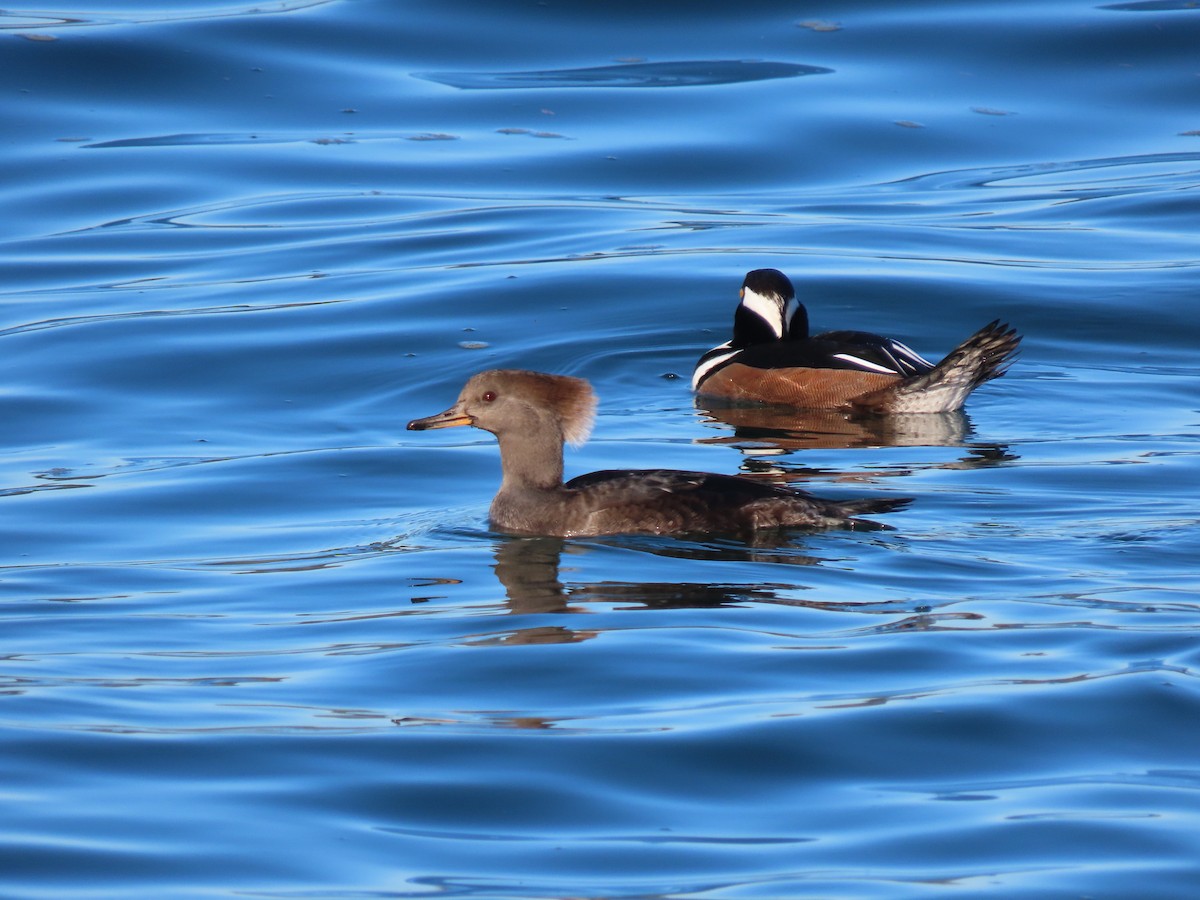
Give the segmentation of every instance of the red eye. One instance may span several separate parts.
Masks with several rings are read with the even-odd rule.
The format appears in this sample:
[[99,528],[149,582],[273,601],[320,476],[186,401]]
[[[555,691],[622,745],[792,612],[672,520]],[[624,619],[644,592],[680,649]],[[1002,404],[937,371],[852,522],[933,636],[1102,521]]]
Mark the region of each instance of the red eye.
[[496,393],[492,391],[486,391],[482,396],[483,401],[488,403],[493,402],[496,398]]

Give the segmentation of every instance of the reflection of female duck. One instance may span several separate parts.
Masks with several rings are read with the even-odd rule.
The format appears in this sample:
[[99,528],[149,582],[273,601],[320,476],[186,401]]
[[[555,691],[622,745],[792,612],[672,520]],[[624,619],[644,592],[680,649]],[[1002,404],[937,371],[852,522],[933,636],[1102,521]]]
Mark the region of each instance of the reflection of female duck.
[[898,341],[861,331],[833,331],[810,336],[806,310],[795,298],[791,281],[776,269],[760,269],[749,272],[744,279],[731,340],[705,353],[696,366],[692,386],[699,395],[735,402],[771,403],[811,409],[848,409],[871,413],[935,413],[960,409],[970,392],[980,385],[1004,374],[1021,340],[1014,330],[996,320],[978,331],[934,365]]
[[500,538],[495,547],[495,574],[505,589],[511,612],[524,614],[568,611],[566,590],[560,580],[559,571],[561,553],[564,543],[560,538]]
[[[688,609],[710,608],[752,602],[785,602],[776,595],[779,585],[758,583],[748,584],[677,582],[635,582],[607,581],[564,585],[560,579],[561,555],[567,545],[562,538],[506,536],[497,538],[494,549],[496,576],[505,589],[511,613],[519,614],[582,612],[581,603],[620,604],[622,608]],[[717,559],[799,566],[815,565],[820,561],[791,548],[766,551],[732,544],[708,545],[692,542],[664,542],[615,537],[616,545],[640,552],[689,561]],[[574,642],[595,636],[595,632],[558,626],[541,625],[512,632],[504,643]]]
[[829,501],[778,485],[727,475],[667,470],[603,471],[580,476],[563,485],[563,442],[581,443],[589,433],[597,398],[583,379],[517,370],[493,370],[474,375],[464,387],[456,404],[445,412],[408,423],[410,431],[469,425],[494,433],[500,445],[503,480],[489,512],[495,528],[516,533],[569,536],[627,533],[743,532],[778,527],[832,528],[879,527],[856,517],[861,514],[891,511],[908,501],[895,499]]

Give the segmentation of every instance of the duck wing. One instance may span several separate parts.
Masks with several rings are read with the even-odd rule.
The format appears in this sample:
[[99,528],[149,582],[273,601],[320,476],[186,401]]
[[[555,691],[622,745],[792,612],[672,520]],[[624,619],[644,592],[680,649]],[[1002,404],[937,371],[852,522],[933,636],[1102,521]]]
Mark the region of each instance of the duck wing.
[[861,513],[890,511],[907,500],[828,501],[788,487],[729,475],[673,470],[603,470],[574,478],[564,486],[572,495],[578,523],[575,534],[647,532],[657,533],[734,532],[773,527],[859,527],[868,524],[854,517]]
[[679,496],[703,496],[715,501],[733,502],[778,496],[790,497],[799,496],[798,492],[773,484],[731,475],[675,470],[651,469],[647,470],[603,470],[574,477],[563,486],[567,489],[585,493],[597,500],[619,497],[624,499],[650,502],[663,499],[664,495]]
[[818,345],[830,361],[829,368],[845,368],[908,377],[928,373],[935,365],[921,356],[906,345],[898,341],[868,332],[840,330],[821,333],[810,339],[809,343]]
[[739,350],[729,346],[715,348],[702,358],[698,367],[698,382],[727,365],[736,363],[754,369],[775,370],[798,369],[824,369],[847,370],[903,378],[926,373],[933,368],[933,364],[902,343],[873,333],[854,331],[834,331],[799,340],[787,339],[756,344]]

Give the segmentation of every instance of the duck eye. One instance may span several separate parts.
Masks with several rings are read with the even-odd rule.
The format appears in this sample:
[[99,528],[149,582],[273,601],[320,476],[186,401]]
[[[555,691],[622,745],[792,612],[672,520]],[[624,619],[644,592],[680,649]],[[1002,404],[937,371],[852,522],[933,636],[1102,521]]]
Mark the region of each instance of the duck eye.
[[486,391],[482,396],[482,401],[489,403],[493,402],[496,398],[497,394],[493,391]]

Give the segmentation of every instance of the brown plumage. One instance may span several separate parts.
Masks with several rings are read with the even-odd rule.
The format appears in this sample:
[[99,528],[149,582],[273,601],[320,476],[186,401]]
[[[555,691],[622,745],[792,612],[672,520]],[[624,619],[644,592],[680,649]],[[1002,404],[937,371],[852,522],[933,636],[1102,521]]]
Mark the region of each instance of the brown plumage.
[[837,377],[830,377],[830,369],[792,367],[784,368],[763,368],[732,362],[703,382],[700,392],[705,397],[719,398],[735,403],[768,403],[808,409],[843,409],[858,397],[889,387],[899,380],[897,376],[849,370],[837,370]]
[[1011,363],[1021,339],[1015,330],[997,320],[976,332],[935,365],[900,342],[874,334],[857,331],[835,331],[809,336],[807,312],[795,298],[791,281],[776,269],[751,270],[744,280],[731,340],[710,350],[697,363],[692,385],[698,395],[734,403],[771,403],[807,409],[840,409],[863,413],[937,413],[959,410],[975,387],[1003,375]]
[[492,526],[503,531],[564,537],[624,533],[745,532],[768,528],[880,528],[857,515],[887,512],[908,503],[907,499],[830,501],[782,486],[727,475],[671,470],[606,470],[583,475],[563,484],[563,442],[582,443],[590,431],[596,400],[589,383],[581,379],[520,370],[490,370],[471,377],[454,406],[442,413],[409,422],[409,431],[469,425],[494,433],[499,442],[503,474],[501,486],[489,509]]

